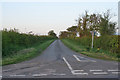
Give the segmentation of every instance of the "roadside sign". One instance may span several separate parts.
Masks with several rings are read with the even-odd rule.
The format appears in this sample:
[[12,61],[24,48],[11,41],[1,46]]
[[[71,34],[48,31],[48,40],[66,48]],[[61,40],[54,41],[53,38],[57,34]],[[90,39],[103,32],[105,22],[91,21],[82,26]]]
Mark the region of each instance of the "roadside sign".
[[93,48],[93,45],[94,37],[96,33],[96,31],[90,31],[90,32],[92,35],[92,44],[91,48]]

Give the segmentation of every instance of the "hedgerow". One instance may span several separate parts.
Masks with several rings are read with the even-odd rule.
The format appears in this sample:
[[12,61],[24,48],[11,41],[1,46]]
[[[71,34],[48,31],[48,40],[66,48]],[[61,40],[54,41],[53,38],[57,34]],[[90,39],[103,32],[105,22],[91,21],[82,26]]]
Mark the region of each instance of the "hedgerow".
[[2,55],[3,57],[12,55],[13,54],[19,50],[26,48],[31,47],[39,43],[42,43],[48,40],[55,39],[54,37],[46,36],[42,36],[31,34],[20,33],[15,29],[13,29],[9,30],[5,29],[3,30],[2,31]]
[[[119,50],[120,46],[120,34],[119,36],[117,35],[107,35],[103,36],[97,37],[95,35],[94,40],[94,49],[96,49],[103,50],[108,52],[108,54],[117,55],[119,58],[120,56],[120,48]],[[71,38],[66,38],[69,39],[74,40],[79,44],[85,46],[87,48],[91,49],[92,40],[91,36],[85,36],[83,37],[76,37],[75,39]]]

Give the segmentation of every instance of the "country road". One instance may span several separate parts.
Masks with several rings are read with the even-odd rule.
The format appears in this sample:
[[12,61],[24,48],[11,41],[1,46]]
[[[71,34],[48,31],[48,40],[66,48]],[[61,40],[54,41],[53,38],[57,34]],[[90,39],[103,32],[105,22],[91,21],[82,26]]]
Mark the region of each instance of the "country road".
[[65,46],[60,40],[56,40],[44,51],[40,55],[33,59],[28,61],[20,62],[22,63],[13,64],[5,66],[3,66],[3,75],[2,73],[3,78],[117,78],[118,76],[119,71],[118,68],[118,62],[112,61],[108,61],[97,59],[91,58],[75,52]]

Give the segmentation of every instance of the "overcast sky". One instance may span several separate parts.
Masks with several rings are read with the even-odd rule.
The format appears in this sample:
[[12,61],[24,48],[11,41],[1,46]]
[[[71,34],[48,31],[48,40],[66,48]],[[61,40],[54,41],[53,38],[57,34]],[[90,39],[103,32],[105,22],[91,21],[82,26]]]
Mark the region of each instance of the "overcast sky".
[[19,29],[20,32],[26,32],[33,31],[35,33],[43,35],[47,34],[49,30],[54,30],[57,34],[58,35],[60,31],[62,31],[66,30],[66,28],[73,26],[71,25],[76,25],[76,21],[75,20],[80,16],[78,15],[83,15],[85,10],[86,10],[90,13],[88,14],[95,13],[102,13],[109,9],[111,10],[111,13],[117,15],[117,16],[112,18],[112,20],[117,22],[118,12],[118,3],[116,2],[2,2],[2,28],[6,28],[10,29],[11,28],[15,28]]

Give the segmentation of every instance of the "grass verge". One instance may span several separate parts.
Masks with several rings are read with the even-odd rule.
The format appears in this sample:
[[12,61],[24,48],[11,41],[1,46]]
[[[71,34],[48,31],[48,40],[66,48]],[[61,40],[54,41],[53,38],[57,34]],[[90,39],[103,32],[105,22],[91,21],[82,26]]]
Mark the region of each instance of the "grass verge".
[[3,65],[13,64],[27,60],[31,59],[39,55],[40,55],[40,53],[46,49],[54,40],[51,40],[47,41],[41,44],[39,44],[33,47],[26,49],[21,50],[19,51],[14,55],[12,55],[8,57],[3,58],[2,61],[2,65],[5,66]]
[[116,56],[118,55],[115,55],[111,53],[110,53],[107,51],[94,49],[90,49],[87,47],[80,45],[80,43],[79,43],[74,40],[75,41],[68,39],[62,39],[61,41],[68,47],[73,50],[84,55],[95,58],[100,59],[106,60],[110,60],[119,61],[118,57]]

